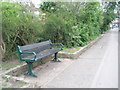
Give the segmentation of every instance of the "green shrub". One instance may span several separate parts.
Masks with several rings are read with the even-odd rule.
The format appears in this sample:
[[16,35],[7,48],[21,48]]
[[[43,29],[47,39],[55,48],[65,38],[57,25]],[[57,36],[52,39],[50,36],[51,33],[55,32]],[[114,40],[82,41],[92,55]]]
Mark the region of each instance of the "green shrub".
[[67,38],[70,36],[66,33],[68,32],[67,25],[66,27],[65,23],[61,17],[57,17],[55,14],[51,14],[47,19],[44,26],[43,34],[42,38],[44,38],[44,40],[49,40],[47,39],[53,40],[51,41],[55,43],[60,42],[65,43],[66,38]]
[[15,55],[16,51],[16,46],[19,45],[23,45],[31,43],[37,42],[41,40],[40,34],[42,31],[42,25],[39,20],[38,18],[33,15],[32,14],[32,13],[27,11],[24,6],[19,4],[13,3],[3,2],[2,5],[2,32],[3,40],[5,43],[6,47],[5,58],[10,56],[11,55]]
[[42,41],[50,39],[51,41],[55,43],[59,43],[59,42],[64,44],[66,48],[69,47],[83,46],[87,44],[96,37],[100,35],[103,31],[105,31],[109,29],[109,24],[115,17],[114,11],[115,7],[115,2],[110,2],[106,4],[105,5],[104,12],[101,8],[99,2],[72,2],[68,3],[62,2],[44,2],[41,6],[40,4],[40,8],[46,15],[44,21],[43,20],[44,24],[40,23],[43,22],[39,20],[39,17],[36,17],[31,11],[30,13],[28,9],[26,9],[24,5],[13,3],[9,3],[6,2],[2,3],[2,18],[3,42],[4,40],[6,46],[6,50],[5,57],[9,56],[12,54],[16,54],[16,46],[19,45],[24,45],[28,44]]

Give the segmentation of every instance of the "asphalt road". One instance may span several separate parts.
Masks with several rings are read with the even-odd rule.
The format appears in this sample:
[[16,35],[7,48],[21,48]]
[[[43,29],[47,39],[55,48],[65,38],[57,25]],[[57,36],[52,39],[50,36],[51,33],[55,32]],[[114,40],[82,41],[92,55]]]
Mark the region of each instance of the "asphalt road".
[[79,57],[78,60],[77,60],[70,65],[63,71],[53,79],[49,82],[42,86],[44,88],[118,88],[118,30],[116,29],[112,29],[107,33],[95,44]]

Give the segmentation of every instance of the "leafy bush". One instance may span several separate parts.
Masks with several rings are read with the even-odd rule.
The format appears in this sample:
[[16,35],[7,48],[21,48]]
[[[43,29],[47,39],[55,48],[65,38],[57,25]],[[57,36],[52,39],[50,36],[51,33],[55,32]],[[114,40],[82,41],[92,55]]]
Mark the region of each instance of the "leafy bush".
[[53,40],[51,41],[55,43],[59,42],[64,43],[66,45],[68,45],[67,41],[68,42],[70,42],[69,38],[70,40],[70,36],[68,32],[69,29],[67,27],[64,21],[61,17],[57,17],[55,14],[51,14],[48,18],[45,23],[43,32],[42,37],[43,38],[45,39],[43,40],[49,40],[47,39]]
[[[105,31],[109,29],[109,24],[115,17],[114,11],[115,7],[115,3],[114,2],[110,2],[106,4],[105,5],[104,12],[101,8],[99,2],[72,2],[68,3],[62,2],[44,2],[44,3],[40,5],[40,9],[45,13],[46,13],[45,19],[42,21],[40,21],[39,17],[34,16],[33,13],[26,9],[24,5],[13,3],[9,3],[5,2],[3,3],[2,4],[2,12],[3,18],[2,16],[3,24],[2,22],[3,36],[3,44],[5,44],[6,48],[6,50],[5,57],[9,56],[12,54],[16,53],[16,46],[19,45],[24,45],[37,42],[46,40],[50,39],[55,43],[60,42],[64,44],[67,47],[83,46],[87,44],[90,41],[101,34],[101,31]],[[44,22],[44,24],[42,23],[40,22]]]
[[103,9],[105,9],[103,15],[104,19],[103,17],[103,26],[102,24],[101,28],[103,31],[104,32],[108,30],[109,30],[109,25],[116,17],[116,13],[115,15],[114,11],[116,7],[116,2],[108,2],[110,3],[106,2],[105,4],[105,8]]
[[[47,40],[47,39],[51,39],[54,42],[61,42],[65,44],[66,46],[67,47],[82,46],[86,45],[89,41],[94,39],[94,37],[99,35],[100,33],[100,27],[103,17],[101,16],[102,14],[102,10],[97,7],[99,7],[99,3],[97,2],[89,2],[91,3],[86,3],[85,2],[84,7],[78,8],[78,4],[79,5],[83,5],[79,3],[54,3],[54,4],[59,6],[59,10],[57,7],[56,10],[54,13],[55,14],[49,13],[51,14],[47,13],[48,14],[46,18],[47,18],[46,23],[44,26],[44,30],[43,35],[42,37]],[[46,4],[49,6],[47,7],[51,7],[51,5],[49,5],[46,3],[48,2],[44,3],[41,5],[45,7],[43,8],[46,8]],[[76,10],[77,7],[78,9]]]
[[36,42],[41,40],[40,36],[39,36],[42,31],[41,32],[42,26],[40,25],[42,25],[38,19],[39,18],[37,18],[25,9],[26,8],[22,5],[14,3],[3,2],[2,5],[2,17],[3,15],[2,19],[3,23],[2,21],[2,28],[3,40],[6,46],[6,50],[5,57],[9,57],[12,53],[13,55],[15,51],[16,53],[16,46],[19,45],[23,45]]
[[40,7],[43,11],[52,12],[56,11],[56,7],[55,9],[56,5],[56,3],[52,2],[42,2],[44,3],[40,5]]

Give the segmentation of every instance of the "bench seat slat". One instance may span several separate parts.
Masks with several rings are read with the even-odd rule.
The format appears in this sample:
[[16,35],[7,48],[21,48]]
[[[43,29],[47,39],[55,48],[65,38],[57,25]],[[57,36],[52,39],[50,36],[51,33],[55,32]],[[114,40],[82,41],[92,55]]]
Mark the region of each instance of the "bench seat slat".
[[44,41],[39,43],[29,44],[31,45],[20,46],[20,48],[22,51],[26,50],[30,50],[34,48],[41,47],[46,45],[50,45],[51,42],[48,40],[49,41]]
[[[38,53],[36,58],[39,59],[43,58],[50,55],[58,52],[62,50],[58,48],[59,49],[49,49],[42,52]],[[35,56],[31,56],[28,58],[33,58]]]
[[44,50],[52,48],[51,45],[47,45],[39,47],[29,50],[26,51],[38,53]]

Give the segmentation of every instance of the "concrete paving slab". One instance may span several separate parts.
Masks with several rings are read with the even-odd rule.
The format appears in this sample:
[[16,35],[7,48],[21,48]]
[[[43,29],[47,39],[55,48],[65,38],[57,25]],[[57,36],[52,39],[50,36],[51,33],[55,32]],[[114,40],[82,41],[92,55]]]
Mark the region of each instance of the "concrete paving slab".
[[61,62],[56,62],[50,61],[44,64],[39,66],[32,71],[37,74],[38,77],[37,78],[23,75],[22,75],[17,78],[21,78],[25,81],[28,82],[32,85],[35,85],[33,87],[39,88],[40,87],[45,84],[49,82],[59,74],[71,64],[75,61],[67,59],[66,59],[61,59],[60,58]]

